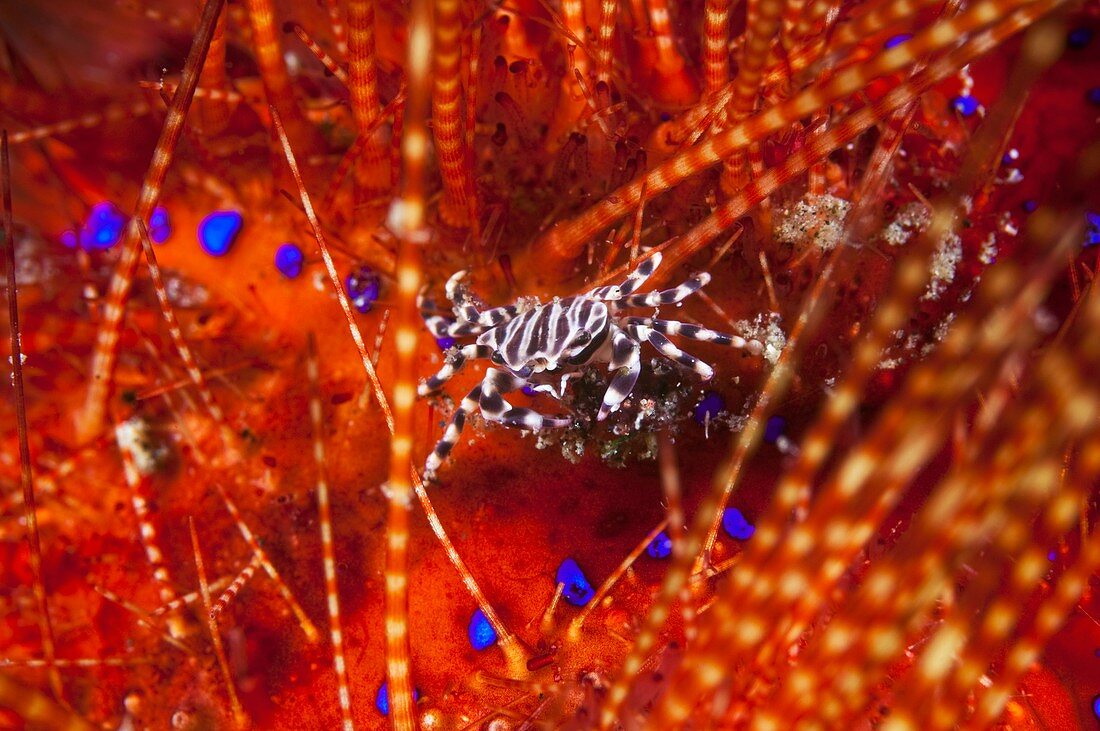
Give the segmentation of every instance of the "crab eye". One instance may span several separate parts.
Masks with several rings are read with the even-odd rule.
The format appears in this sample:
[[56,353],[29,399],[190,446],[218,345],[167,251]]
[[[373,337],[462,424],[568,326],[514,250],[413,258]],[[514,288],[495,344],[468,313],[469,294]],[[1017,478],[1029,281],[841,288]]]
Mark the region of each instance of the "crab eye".
[[504,365],[504,359],[503,355],[499,352],[493,352],[490,357],[490,361],[498,365]]
[[591,333],[587,331],[581,331],[574,339],[571,344],[571,347],[579,347],[588,344],[592,339]]

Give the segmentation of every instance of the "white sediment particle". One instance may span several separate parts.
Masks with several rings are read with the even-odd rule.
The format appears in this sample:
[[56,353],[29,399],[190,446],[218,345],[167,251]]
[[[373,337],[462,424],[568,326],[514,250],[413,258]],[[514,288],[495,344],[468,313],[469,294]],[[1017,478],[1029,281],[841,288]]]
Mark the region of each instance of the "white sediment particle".
[[844,220],[851,206],[849,201],[830,195],[816,195],[808,194],[781,214],[773,232],[776,240],[782,243],[805,246],[812,245],[822,251],[828,251],[836,247],[842,233]]
[[899,367],[904,361],[902,358],[888,358],[880,361],[877,367],[881,370],[893,370]]
[[128,451],[132,455],[135,467],[141,475],[151,475],[156,471],[164,456],[164,450],[151,439],[148,424],[138,417],[134,417],[116,426],[116,438],[121,448]]
[[962,257],[962,250],[961,239],[957,234],[949,233],[941,241],[933,255],[930,266],[930,273],[931,277],[926,293],[922,296],[922,300],[934,300],[939,298],[954,279],[957,267]]
[[937,323],[932,335],[931,341],[925,344],[921,350],[921,356],[926,356],[933,352],[938,344],[942,342],[947,336],[951,324],[955,321],[956,313],[948,313],[943,320]]
[[996,261],[998,250],[995,232],[990,232],[985,240],[983,241],[979,255],[979,259],[981,263],[988,266]]
[[907,243],[914,233],[924,230],[930,222],[931,216],[927,208],[919,202],[911,202],[902,207],[893,221],[885,227],[881,235],[882,239],[892,246],[901,246]]
[[744,320],[734,323],[740,334],[747,339],[755,339],[764,344],[763,357],[770,363],[774,365],[778,360],[781,353],[786,344],[786,335],[779,325],[782,317],[777,313],[761,313],[752,321]]

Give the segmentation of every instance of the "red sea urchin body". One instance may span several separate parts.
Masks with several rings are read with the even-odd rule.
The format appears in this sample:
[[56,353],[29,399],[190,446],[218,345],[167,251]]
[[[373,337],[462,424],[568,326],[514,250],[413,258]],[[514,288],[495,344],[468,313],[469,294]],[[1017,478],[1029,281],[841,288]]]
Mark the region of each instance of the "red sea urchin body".
[[[94,10],[61,1],[0,9],[7,59],[0,70],[0,123],[8,132],[11,223],[3,238],[14,263],[13,378],[25,392],[6,401],[0,516],[0,726],[183,728],[504,728],[551,727],[945,728],[996,723],[1013,728],[1086,728],[1095,721],[1096,582],[1097,358],[1095,139],[1100,58],[1094,11],[1050,0],[949,3],[639,2],[396,3],[140,2]],[[458,402],[484,375],[472,365],[430,400],[409,395],[450,356],[415,320],[416,281],[438,301],[446,279],[463,268],[489,307],[615,284],[655,251],[664,258],[646,292],[705,270],[714,278],[702,294],[657,315],[759,341],[760,355],[687,340],[676,343],[717,368],[708,385],[645,346],[642,375],[618,411],[595,421],[610,372],[593,368],[571,381],[561,396],[509,393],[512,403],[574,418],[570,427],[531,434],[471,418],[435,484],[416,475]]]

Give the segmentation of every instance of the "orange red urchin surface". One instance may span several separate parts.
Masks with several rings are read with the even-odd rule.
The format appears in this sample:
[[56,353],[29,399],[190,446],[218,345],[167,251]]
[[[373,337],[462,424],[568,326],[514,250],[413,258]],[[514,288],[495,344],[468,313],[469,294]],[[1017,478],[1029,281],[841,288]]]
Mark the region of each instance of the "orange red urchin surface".
[[798,729],[1095,728],[1100,710],[1098,474],[1100,470],[1100,255],[1100,6],[1065,0],[408,0],[134,0],[100,3],[0,2],[0,107],[7,317],[0,488],[0,728],[361,729],[699,728]]

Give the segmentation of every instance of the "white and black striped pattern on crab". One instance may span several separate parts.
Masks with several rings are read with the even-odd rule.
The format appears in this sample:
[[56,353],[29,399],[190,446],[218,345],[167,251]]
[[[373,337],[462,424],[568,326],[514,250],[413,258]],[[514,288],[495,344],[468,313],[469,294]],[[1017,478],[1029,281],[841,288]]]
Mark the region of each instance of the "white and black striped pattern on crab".
[[487,331],[478,338],[478,344],[491,346],[509,368],[517,372],[531,366],[535,371],[542,370],[541,366],[557,364],[568,358],[571,364],[583,364],[596,352],[606,339],[611,315],[604,303],[584,297],[571,297],[550,302],[520,314],[505,324]]
[[699,341],[749,350],[753,355],[759,355],[763,349],[763,344],[757,340],[749,340],[739,336],[722,333],[705,328],[701,326],[688,323],[644,317],[624,317],[621,322],[625,325],[642,325],[665,335],[680,336]]
[[458,441],[469,415],[478,409],[487,421],[499,423],[506,426],[530,429],[536,431],[546,428],[557,428],[568,426],[572,420],[569,416],[546,416],[528,408],[516,407],[503,398],[503,394],[519,389],[526,384],[525,379],[510,373],[489,367],[484,379],[469,392],[456,409],[451,421],[440,440],[426,460],[424,475],[425,480],[434,480],[437,471]]
[[672,289],[639,294],[628,294],[624,292],[624,296],[614,304],[619,307],[656,307],[680,302],[689,296],[707,285],[710,281],[711,277],[709,273],[703,272],[695,275]]
[[461,299],[453,308],[458,320],[438,314],[435,303],[424,296],[423,291],[418,297],[418,304],[423,320],[435,338],[458,337],[478,334],[504,323],[531,306],[529,302],[480,310],[471,298]]

